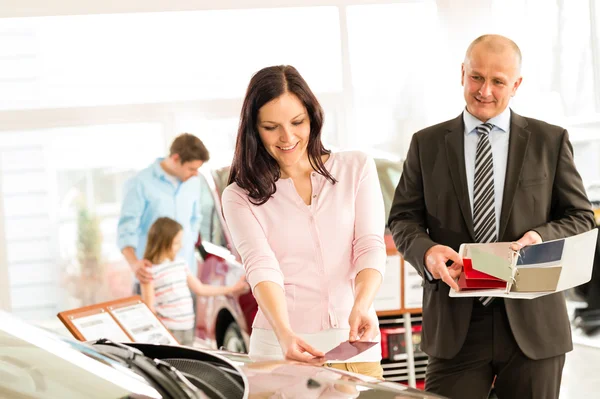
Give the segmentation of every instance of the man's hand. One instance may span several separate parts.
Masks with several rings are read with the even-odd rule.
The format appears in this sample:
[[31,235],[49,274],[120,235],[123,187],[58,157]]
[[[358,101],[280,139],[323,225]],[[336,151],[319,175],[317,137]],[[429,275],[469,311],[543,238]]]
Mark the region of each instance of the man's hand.
[[543,242],[542,238],[537,232],[533,231],[528,231],[518,240],[513,243],[511,247],[514,251],[518,251],[522,248],[528,245],[537,244]]
[[145,259],[137,259],[129,265],[139,281],[144,284],[150,282],[152,279],[152,274],[149,268],[152,267],[152,263]]
[[359,341],[370,341],[378,335],[379,331],[377,319],[370,315],[367,309],[364,308],[355,304],[352,309],[348,320],[350,328],[349,339],[350,342]]
[[[461,273],[463,265],[462,259],[452,248],[441,245],[435,245],[428,250],[425,254],[425,266],[435,279],[440,279],[456,291],[460,290],[455,280]],[[451,266],[447,267],[446,262],[451,259],[454,262]]]

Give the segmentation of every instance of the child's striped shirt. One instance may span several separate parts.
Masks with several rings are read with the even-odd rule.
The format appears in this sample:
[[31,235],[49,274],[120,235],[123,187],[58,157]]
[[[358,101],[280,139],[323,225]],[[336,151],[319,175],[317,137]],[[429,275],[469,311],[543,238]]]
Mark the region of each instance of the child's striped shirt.
[[167,328],[171,330],[187,330],[193,328],[195,320],[191,293],[187,283],[187,277],[189,273],[189,269],[185,261],[181,259],[176,259],[173,261],[167,260],[160,264],[155,265],[151,268],[153,277],[155,293],[155,309],[158,317]]

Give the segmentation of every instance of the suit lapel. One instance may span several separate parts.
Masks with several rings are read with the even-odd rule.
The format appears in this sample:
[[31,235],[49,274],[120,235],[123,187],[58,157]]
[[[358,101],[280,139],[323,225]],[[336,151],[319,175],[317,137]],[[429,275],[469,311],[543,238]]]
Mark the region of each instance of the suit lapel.
[[467,184],[465,164],[464,147],[464,125],[462,113],[459,117],[450,122],[450,126],[448,128],[448,132],[445,137],[446,147],[446,155],[453,184],[460,206],[461,211],[470,235],[474,242],[475,238],[472,216]]
[[506,174],[501,212],[499,234],[499,241],[502,239],[507,226],[511,210],[514,202],[514,198],[520,178],[529,140],[530,132],[526,129],[527,123],[526,119],[511,111],[511,118],[509,144]]

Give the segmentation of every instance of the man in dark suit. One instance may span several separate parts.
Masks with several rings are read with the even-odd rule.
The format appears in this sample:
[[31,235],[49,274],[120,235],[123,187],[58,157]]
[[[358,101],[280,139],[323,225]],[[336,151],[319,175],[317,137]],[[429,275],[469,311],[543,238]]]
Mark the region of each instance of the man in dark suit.
[[457,118],[414,133],[391,210],[389,223],[396,245],[405,258],[424,277],[422,349],[430,356],[426,377],[426,389],[455,399],[486,398],[495,377],[495,390],[500,398],[558,398],[565,353],[572,350],[571,332],[563,294],[559,293],[530,300],[513,300],[497,298],[449,298],[449,288],[459,289],[455,281],[462,269],[462,260],[456,251],[463,242],[515,242],[518,247],[578,234],[594,228],[594,217],[580,177],[574,165],[572,147],[565,129],[515,114],[508,106],[510,98],[515,95],[520,84],[521,53],[516,44],[503,36],[485,35],[475,40],[468,49],[462,68],[462,81],[467,109]]

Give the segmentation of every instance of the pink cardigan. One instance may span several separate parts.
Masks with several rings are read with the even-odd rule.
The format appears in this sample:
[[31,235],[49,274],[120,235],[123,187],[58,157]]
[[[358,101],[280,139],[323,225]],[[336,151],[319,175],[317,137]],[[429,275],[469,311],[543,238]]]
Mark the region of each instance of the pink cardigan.
[[[281,179],[276,183],[277,191],[264,205],[256,206],[250,202],[246,192],[235,184],[228,186],[223,193],[223,212],[236,247],[242,258],[248,281],[253,290],[259,282],[270,281],[280,285],[284,290],[292,330],[298,333],[313,333],[332,328],[349,328],[348,317],[354,303],[354,278],[362,269],[370,268],[378,270],[383,276],[386,260],[386,252],[384,240],[385,218],[383,199],[374,161],[361,152],[339,152],[331,155],[324,166],[339,181],[332,185],[325,177],[313,172],[311,177],[313,190],[312,204],[308,207],[298,194],[291,179]],[[253,327],[271,329],[269,322],[259,308]]]

